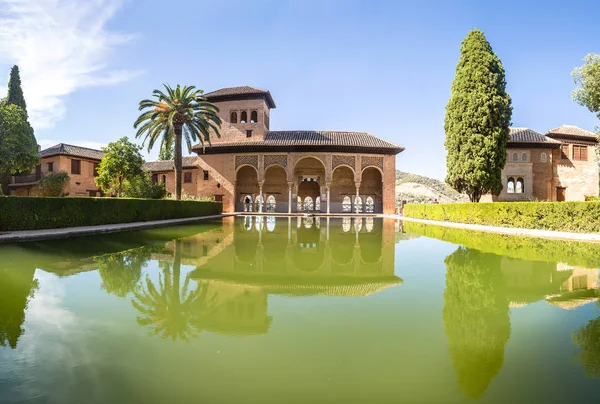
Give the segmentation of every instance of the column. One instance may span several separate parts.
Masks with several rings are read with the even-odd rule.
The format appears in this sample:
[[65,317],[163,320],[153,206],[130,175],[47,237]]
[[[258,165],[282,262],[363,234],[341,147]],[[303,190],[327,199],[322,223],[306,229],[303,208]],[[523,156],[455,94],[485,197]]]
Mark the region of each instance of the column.
[[331,183],[326,183],[326,187],[327,201],[327,214],[330,214],[330,191]]
[[292,212],[292,192],[293,182],[288,182],[288,204],[288,214],[291,214]]
[[356,190],[355,201],[354,200],[355,208],[355,213],[359,213],[359,207],[357,203],[358,202],[359,194],[360,183],[355,183]]
[[259,185],[259,213],[262,213],[263,211],[263,207],[264,203],[263,198],[263,188],[264,182],[260,182]]

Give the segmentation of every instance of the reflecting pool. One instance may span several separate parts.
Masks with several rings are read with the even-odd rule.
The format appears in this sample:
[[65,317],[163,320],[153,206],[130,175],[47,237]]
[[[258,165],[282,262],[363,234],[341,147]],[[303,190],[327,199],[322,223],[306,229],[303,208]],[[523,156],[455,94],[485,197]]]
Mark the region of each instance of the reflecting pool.
[[200,224],[110,235],[0,246],[0,403],[374,403],[425,402],[532,403],[595,402],[600,382],[600,314],[598,307],[598,268],[600,264],[600,245],[500,236],[372,218],[283,218],[247,216]]

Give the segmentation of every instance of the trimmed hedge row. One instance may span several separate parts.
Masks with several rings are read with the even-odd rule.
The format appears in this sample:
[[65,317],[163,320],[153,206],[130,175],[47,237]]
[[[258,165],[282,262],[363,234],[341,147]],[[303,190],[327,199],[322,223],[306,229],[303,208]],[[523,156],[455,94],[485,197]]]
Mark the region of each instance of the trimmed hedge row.
[[0,231],[29,230],[125,223],[214,215],[222,213],[222,202],[161,200],[147,199],[96,198],[83,198],[4,197],[0,197]]
[[574,266],[580,266],[588,268],[595,268],[600,267],[600,244],[592,243],[556,240],[550,240],[539,238],[496,234],[463,229],[448,228],[436,225],[416,223],[406,221],[403,225],[404,232],[411,234],[433,238],[484,252],[523,260],[551,262],[561,262]]
[[404,213],[406,217],[462,223],[507,227],[591,233],[600,232],[600,203],[596,202],[495,202],[489,203],[433,204],[409,204],[404,207]]

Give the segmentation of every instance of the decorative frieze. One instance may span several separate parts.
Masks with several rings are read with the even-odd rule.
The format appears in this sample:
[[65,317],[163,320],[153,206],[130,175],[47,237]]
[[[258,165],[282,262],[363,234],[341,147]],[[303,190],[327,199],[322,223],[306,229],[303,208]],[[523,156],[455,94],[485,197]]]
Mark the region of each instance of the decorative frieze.
[[258,171],[258,155],[236,155],[235,158],[235,168],[236,170],[240,167],[244,165],[249,165],[253,167]]
[[376,167],[383,171],[384,167],[383,161],[383,157],[379,156],[361,156],[361,170],[364,170],[366,167],[371,166]]
[[354,155],[333,155],[332,158],[332,170],[341,165],[345,165],[349,166],[353,169],[355,170],[356,165],[356,159]]
[[265,170],[269,167],[273,165],[279,165],[283,167],[283,168],[287,168],[287,155],[264,155],[264,168]]

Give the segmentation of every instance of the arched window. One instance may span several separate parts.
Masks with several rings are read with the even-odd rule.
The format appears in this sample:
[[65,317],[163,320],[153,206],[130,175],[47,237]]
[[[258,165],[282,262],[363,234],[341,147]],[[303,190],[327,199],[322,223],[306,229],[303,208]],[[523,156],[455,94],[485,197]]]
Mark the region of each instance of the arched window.
[[516,188],[515,192],[518,193],[524,193],[524,181],[522,178],[518,178],[516,184]]
[[266,211],[269,212],[275,212],[276,210],[276,200],[274,196],[275,195],[270,195],[267,197],[266,204]]
[[241,114],[240,119],[240,123],[245,123],[243,124],[247,123],[247,113],[246,111],[242,111]]
[[527,153],[522,153],[521,158],[522,162],[526,162],[528,161],[528,157]]
[[514,152],[516,153],[513,153],[512,161],[514,162],[518,162],[519,161],[518,154],[519,153]]
[[363,221],[361,217],[357,218],[355,218],[354,221],[355,230],[356,232],[360,232],[362,229],[362,223]]
[[508,179],[507,188],[507,193],[515,193],[515,181],[512,177]]
[[346,233],[350,231],[351,227],[351,218],[349,217],[344,217],[342,220],[342,231]]
[[258,117],[257,111],[252,111],[251,114],[251,123],[257,123],[258,121],[257,115]]
[[362,198],[359,196],[355,198],[355,209],[356,213],[362,213],[363,209]]
[[312,198],[308,196],[304,199],[304,206],[303,206],[305,211],[313,211],[314,209],[314,203]]
[[263,201],[260,195],[257,195],[255,199],[255,211],[260,211],[263,203]]
[[367,232],[372,232],[374,227],[374,221],[373,217],[367,217],[365,221],[365,227]]
[[351,199],[349,196],[345,196],[343,199],[342,204],[342,212],[352,212]]
[[316,211],[320,211],[321,209],[321,200],[320,196],[317,196],[315,199],[315,209]]
[[541,153],[540,160],[542,162],[546,162],[547,160],[547,154],[545,153]]
[[230,115],[230,122],[233,123],[237,123],[237,113],[236,111],[232,111]]
[[252,210],[252,198],[249,196],[245,196],[243,200],[243,204],[244,206],[243,208],[245,212],[253,211]]
[[297,211],[302,211],[303,209],[302,201],[300,197],[298,195],[297,200]]
[[374,201],[372,197],[370,195],[366,200],[365,211],[368,213],[373,213],[374,211]]

